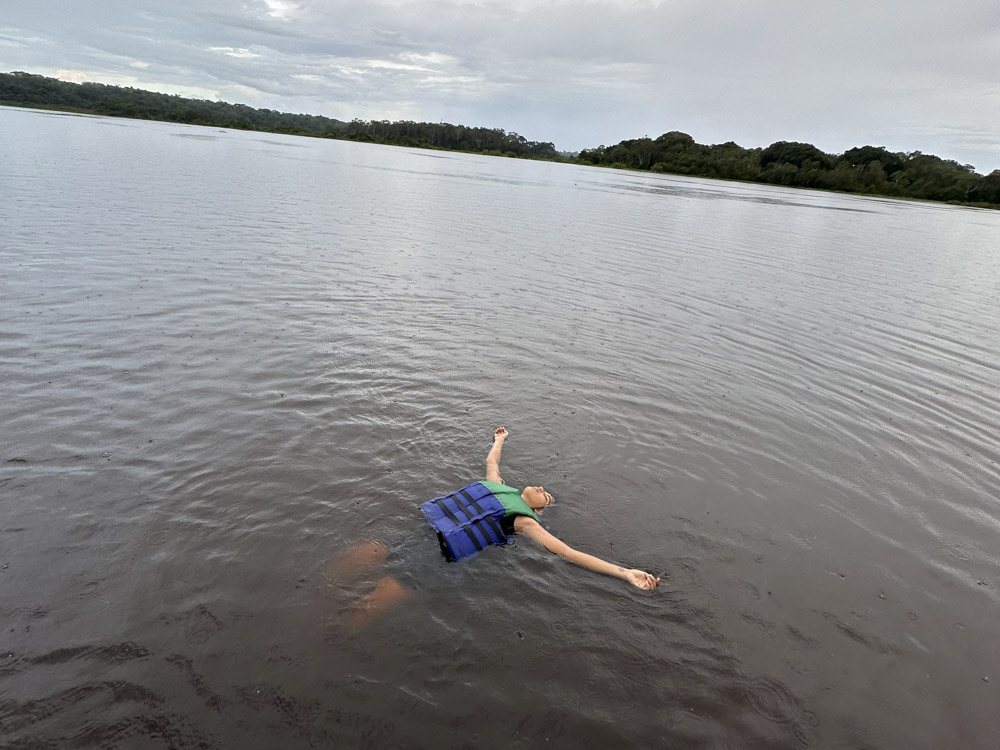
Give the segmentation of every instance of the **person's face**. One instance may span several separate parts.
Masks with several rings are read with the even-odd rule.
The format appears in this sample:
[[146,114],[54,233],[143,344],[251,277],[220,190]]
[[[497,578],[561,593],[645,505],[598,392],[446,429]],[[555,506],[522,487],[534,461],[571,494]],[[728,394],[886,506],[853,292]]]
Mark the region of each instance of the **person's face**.
[[530,507],[534,510],[541,510],[551,504],[554,500],[551,494],[545,491],[543,487],[539,486],[529,486],[523,491],[522,496]]

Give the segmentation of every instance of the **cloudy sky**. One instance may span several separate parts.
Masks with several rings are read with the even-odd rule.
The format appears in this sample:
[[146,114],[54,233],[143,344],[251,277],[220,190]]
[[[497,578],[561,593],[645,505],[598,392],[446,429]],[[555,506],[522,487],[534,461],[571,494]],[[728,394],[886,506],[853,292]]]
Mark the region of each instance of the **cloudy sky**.
[[0,71],[22,70],[74,81],[90,80],[344,119],[407,119],[500,127],[569,151],[679,129],[705,144],[733,140],[745,147],[765,146],[777,140],[806,141],[832,154],[860,144],[883,145],[894,151],[922,151],[973,165],[983,174],[1000,168],[1000,4],[993,0],[577,0],[183,0],[4,0],[0,21]]

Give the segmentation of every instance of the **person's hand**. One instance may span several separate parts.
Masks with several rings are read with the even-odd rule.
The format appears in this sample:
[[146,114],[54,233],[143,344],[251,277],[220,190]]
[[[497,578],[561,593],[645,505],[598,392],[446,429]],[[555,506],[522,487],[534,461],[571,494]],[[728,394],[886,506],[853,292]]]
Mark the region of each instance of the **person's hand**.
[[656,587],[661,580],[644,571],[636,569],[632,569],[624,571],[624,579],[633,585],[640,589],[646,590],[650,590]]
[[498,440],[502,442],[509,436],[508,430],[504,427],[500,427],[495,430],[494,435],[494,440],[497,441]]

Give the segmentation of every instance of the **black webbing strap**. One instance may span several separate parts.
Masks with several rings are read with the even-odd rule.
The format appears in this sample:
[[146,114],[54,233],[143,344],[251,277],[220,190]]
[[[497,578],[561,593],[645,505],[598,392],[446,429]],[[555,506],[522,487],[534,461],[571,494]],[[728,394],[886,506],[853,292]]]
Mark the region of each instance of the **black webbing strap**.
[[[491,539],[490,534],[484,524],[488,523],[495,533],[500,531],[493,519],[489,517],[485,517],[485,518],[475,522],[472,524],[485,539]],[[495,537],[497,545],[506,542],[506,536],[501,533]]]
[[483,514],[484,510],[472,496],[464,488],[459,490],[456,494],[461,495],[469,505],[471,505],[477,514]]
[[476,548],[477,552],[481,551],[485,548],[472,532],[469,526],[463,526],[456,515],[443,502],[444,498],[437,498],[434,502],[457,527],[462,527]]
[[[504,541],[506,537],[492,515],[486,515],[483,509],[471,495],[464,489],[457,492],[473,507],[477,514],[484,516],[482,520],[475,525],[480,528],[481,533],[483,533],[481,525],[484,520],[494,532],[494,537],[498,543]],[[484,532],[484,538],[488,538],[486,534]]]

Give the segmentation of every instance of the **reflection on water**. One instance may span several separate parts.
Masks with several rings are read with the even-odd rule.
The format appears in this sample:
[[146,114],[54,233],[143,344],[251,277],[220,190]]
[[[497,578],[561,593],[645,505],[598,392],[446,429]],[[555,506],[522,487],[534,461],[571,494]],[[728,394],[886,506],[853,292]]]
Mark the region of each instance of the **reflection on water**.
[[793,196],[800,192],[755,185],[751,188],[741,192],[738,186],[733,183],[723,182],[724,187],[711,190],[709,181],[703,181],[699,187],[693,186],[695,181],[687,180],[679,184],[658,184],[647,179],[639,181],[624,180],[612,185],[602,184],[599,189],[610,190],[627,190],[658,195],[715,200],[740,201],[825,210],[871,213],[877,213],[876,208],[830,203],[796,201]]
[[[0,512],[0,606],[6,631],[0,650],[2,741],[13,746],[276,747],[538,746],[803,747],[990,747],[1000,733],[996,709],[998,587],[997,340],[1000,219],[992,212],[541,163],[2,109],[0,332]],[[503,468],[508,483],[544,485],[558,497],[545,526],[578,548],[664,576],[660,589],[648,594],[568,565],[522,540],[454,566],[410,540],[424,527],[416,504],[480,476],[494,426],[510,427]],[[362,591],[329,580],[327,566],[364,538],[387,543],[416,593],[404,606],[358,631],[348,621]]]

